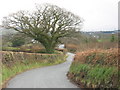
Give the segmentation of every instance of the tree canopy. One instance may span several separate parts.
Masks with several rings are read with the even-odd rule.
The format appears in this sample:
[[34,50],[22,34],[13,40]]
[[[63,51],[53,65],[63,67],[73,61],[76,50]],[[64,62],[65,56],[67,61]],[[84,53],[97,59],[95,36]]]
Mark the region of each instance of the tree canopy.
[[69,36],[73,32],[80,30],[82,22],[82,20],[79,16],[75,15],[72,13],[55,5],[54,5],[47,4],[43,5],[36,7],[36,10],[30,13],[31,12],[25,11],[20,11],[16,13],[14,13],[4,18],[3,22],[3,26],[6,28],[13,29],[17,31],[25,34],[30,37],[31,37],[42,44],[46,49],[46,51],[50,53],[53,52],[56,45],[57,43],[58,45],[59,41],[60,38]]

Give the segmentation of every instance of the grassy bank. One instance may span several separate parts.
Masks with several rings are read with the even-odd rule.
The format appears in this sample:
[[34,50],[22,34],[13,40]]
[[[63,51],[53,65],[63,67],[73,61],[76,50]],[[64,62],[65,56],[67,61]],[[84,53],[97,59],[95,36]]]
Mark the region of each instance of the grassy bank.
[[63,63],[61,62],[65,62],[66,58],[66,56],[62,54],[41,54],[31,53],[15,52],[1,52],[3,56],[2,63],[3,63],[2,68],[2,84],[3,84],[10,78],[21,72],[23,72],[27,70],[40,67],[53,65]]
[[117,68],[118,62],[118,49],[114,49],[102,50],[98,49],[100,50],[89,50],[84,52],[80,52],[76,54],[75,59],[70,68],[68,75],[69,79],[70,79],[78,85],[79,87],[84,88],[117,88],[119,87],[118,80],[118,66]]

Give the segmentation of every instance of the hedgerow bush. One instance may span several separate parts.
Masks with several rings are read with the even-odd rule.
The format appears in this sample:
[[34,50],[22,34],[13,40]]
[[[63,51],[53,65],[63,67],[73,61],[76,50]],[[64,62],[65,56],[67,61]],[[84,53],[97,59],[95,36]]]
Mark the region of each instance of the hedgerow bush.
[[59,59],[64,60],[64,55],[62,54],[46,54],[32,53],[18,52],[4,52],[0,53],[2,54],[2,63],[9,66],[10,64],[11,66],[14,65],[15,61],[16,62],[24,63],[24,61],[31,61],[31,59],[34,63],[34,61],[38,61],[43,62],[47,60],[49,62],[53,62],[58,60]]
[[104,50],[98,49],[96,50],[90,50],[83,52],[81,52],[77,53],[71,66],[68,74],[68,77],[82,88],[117,88],[119,87],[118,78],[118,49],[114,49]]
[[45,54],[33,53],[17,52],[5,51],[1,51],[0,54],[2,54],[2,78],[3,82],[5,81],[12,76],[16,75],[17,73],[25,71],[25,70],[38,67],[45,66],[53,65],[61,63],[65,61],[66,60],[66,56],[65,55],[61,53],[62,54]]
[[77,61],[81,63],[83,63],[95,65],[97,64],[111,66],[118,66],[118,55],[119,57],[118,53],[118,49],[116,48],[111,49],[106,50],[100,49],[90,49],[86,51],[76,53],[75,58],[74,59],[76,63]]

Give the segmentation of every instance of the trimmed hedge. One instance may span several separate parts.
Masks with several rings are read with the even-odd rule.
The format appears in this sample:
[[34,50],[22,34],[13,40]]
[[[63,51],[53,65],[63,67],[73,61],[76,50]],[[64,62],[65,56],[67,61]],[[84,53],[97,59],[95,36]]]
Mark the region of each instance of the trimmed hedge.
[[2,81],[4,85],[4,82],[12,76],[13,76],[19,73],[29,69],[36,68],[44,66],[48,66],[58,64],[64,62],[66,60],[66,56],[63,54],[47,54],[31,53],[19,52],[15,52],[7,51],[9,52],[3,51],[1,51],[0,54],[2,54]]
[[12,52],[8,51],[8,52],[3,51],[1,52],[0,52],[2,55],[2,63],[5,65],[10,66],[14,65],[15,62],[19,62],[24,63],[26,61],[34,61],[32,62],[37,61],[42,62],[47,60],[49,62],[53,62],[59,60],[64,60],[64,54],[46,54],[32,53],[18,52]]
[[115,48],[111,49],[104,50],[100,49],[93,49],[82,52],[80,52],[76,53],[75,58],[74,59],[76,63],[77,61],[84,64],[84,63],[89,64],[96,65],[97,64],[101,65],[114,66],[118,66],[118,56],[119,58],[118,52],[118,48]]
[[78,85],[79,87],[84,88],[117,88],[119,87],[118,76],[118,49],[101,50],[100,49],[98,50],[90,50],[83,52],[81,52],[77,53],[71,66],[68,74],[69,79],[70,79]]

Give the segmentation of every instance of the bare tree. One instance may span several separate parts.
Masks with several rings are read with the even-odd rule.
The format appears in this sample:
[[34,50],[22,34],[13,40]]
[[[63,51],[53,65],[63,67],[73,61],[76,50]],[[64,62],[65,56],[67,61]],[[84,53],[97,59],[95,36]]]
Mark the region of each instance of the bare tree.
[[69,36],[73,32],[81,29],[82,19],[79,17],[70,12],[69,12],[64,9],[58,7],[58,6],[47,4],[45,4],[45,5],[37,7],[35,12],[30,13],[27,11],[20,11],[16,13],[12,14],[7,17],[4,18],[3,22],[3,26],[7,28],[13,29],[20,32],[25,34],[31,37],[37,41],[38,41],[45,47],[47,52],[50,53],[54,52],[54,49],[57,43],[58,45],[59,41],[60,38]]

